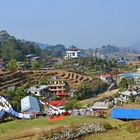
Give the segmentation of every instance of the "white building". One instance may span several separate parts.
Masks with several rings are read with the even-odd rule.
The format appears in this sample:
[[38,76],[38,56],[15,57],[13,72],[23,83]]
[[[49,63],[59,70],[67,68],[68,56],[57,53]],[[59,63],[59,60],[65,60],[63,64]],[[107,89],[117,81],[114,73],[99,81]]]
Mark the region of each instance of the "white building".
[[123,102],[125,102],[129,101],[132,96],[134,97],[138,97],[136,96],[140,95],[137,91],[126,91],[122,92],[119,92],[119,98],[116,99]]
[[45,95],[48,90],[48,85],[40,85],[38,86],[33,86],[27,89],[27,92],[31,94],[33,94],[37,96],[45,96]]
[[76,58],[80,57],[80,50],[79,50],[76,48],[69,48],[66,52],[66,54],[65,59],[69,59]]

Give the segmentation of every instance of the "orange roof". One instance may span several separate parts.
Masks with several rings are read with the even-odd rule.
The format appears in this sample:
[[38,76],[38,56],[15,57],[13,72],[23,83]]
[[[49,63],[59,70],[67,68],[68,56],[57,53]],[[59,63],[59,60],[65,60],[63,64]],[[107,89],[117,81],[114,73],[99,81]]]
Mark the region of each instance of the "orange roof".
[[59,106],[62,106],[66,104],[66,101],[64,100],[52,100],[54,101],[50,101],[49,104],[53,106],[57,106],[55,107]]

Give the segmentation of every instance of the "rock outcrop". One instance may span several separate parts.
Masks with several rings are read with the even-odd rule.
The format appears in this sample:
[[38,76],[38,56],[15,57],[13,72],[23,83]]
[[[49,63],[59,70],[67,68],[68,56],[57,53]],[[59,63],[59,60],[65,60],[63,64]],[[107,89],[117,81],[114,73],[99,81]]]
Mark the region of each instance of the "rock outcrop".
[[50,137],[46,139],[48,140],[62,140],[60,139],[66,140],[70,140],[80,137],[90,134],[97,133],[101,133],[106,131],[106,129],[103,125],[99,124],[87,124],[89,125],[85,125],[79,126],[75,128],[70,128],[63,131],[58,132],[50,136],[48,136]]

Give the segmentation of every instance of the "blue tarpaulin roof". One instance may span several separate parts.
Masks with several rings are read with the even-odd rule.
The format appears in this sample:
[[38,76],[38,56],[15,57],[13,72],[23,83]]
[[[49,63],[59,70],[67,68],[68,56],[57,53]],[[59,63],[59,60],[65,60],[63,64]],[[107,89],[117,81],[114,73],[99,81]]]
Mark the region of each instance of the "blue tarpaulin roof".
[[140,119],[140,109],[134,109],[120,108],[113,108],[112,111],[111,116],[112,118],[121,119]]

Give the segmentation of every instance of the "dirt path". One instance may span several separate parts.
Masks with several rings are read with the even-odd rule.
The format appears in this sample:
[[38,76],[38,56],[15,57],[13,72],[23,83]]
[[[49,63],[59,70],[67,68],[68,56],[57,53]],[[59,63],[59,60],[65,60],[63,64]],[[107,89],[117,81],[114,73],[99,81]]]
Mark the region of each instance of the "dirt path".
[[81,102],[83,105],[83,107],[87,107],[88,104],[93,103],[93,102],[110,96],[112,97],[116,95],[118,91],[118,89],[114,89],[116,90],[109,91],[103,92],[105,93],[100,94],[95,97],[89,99],[83,100]]

